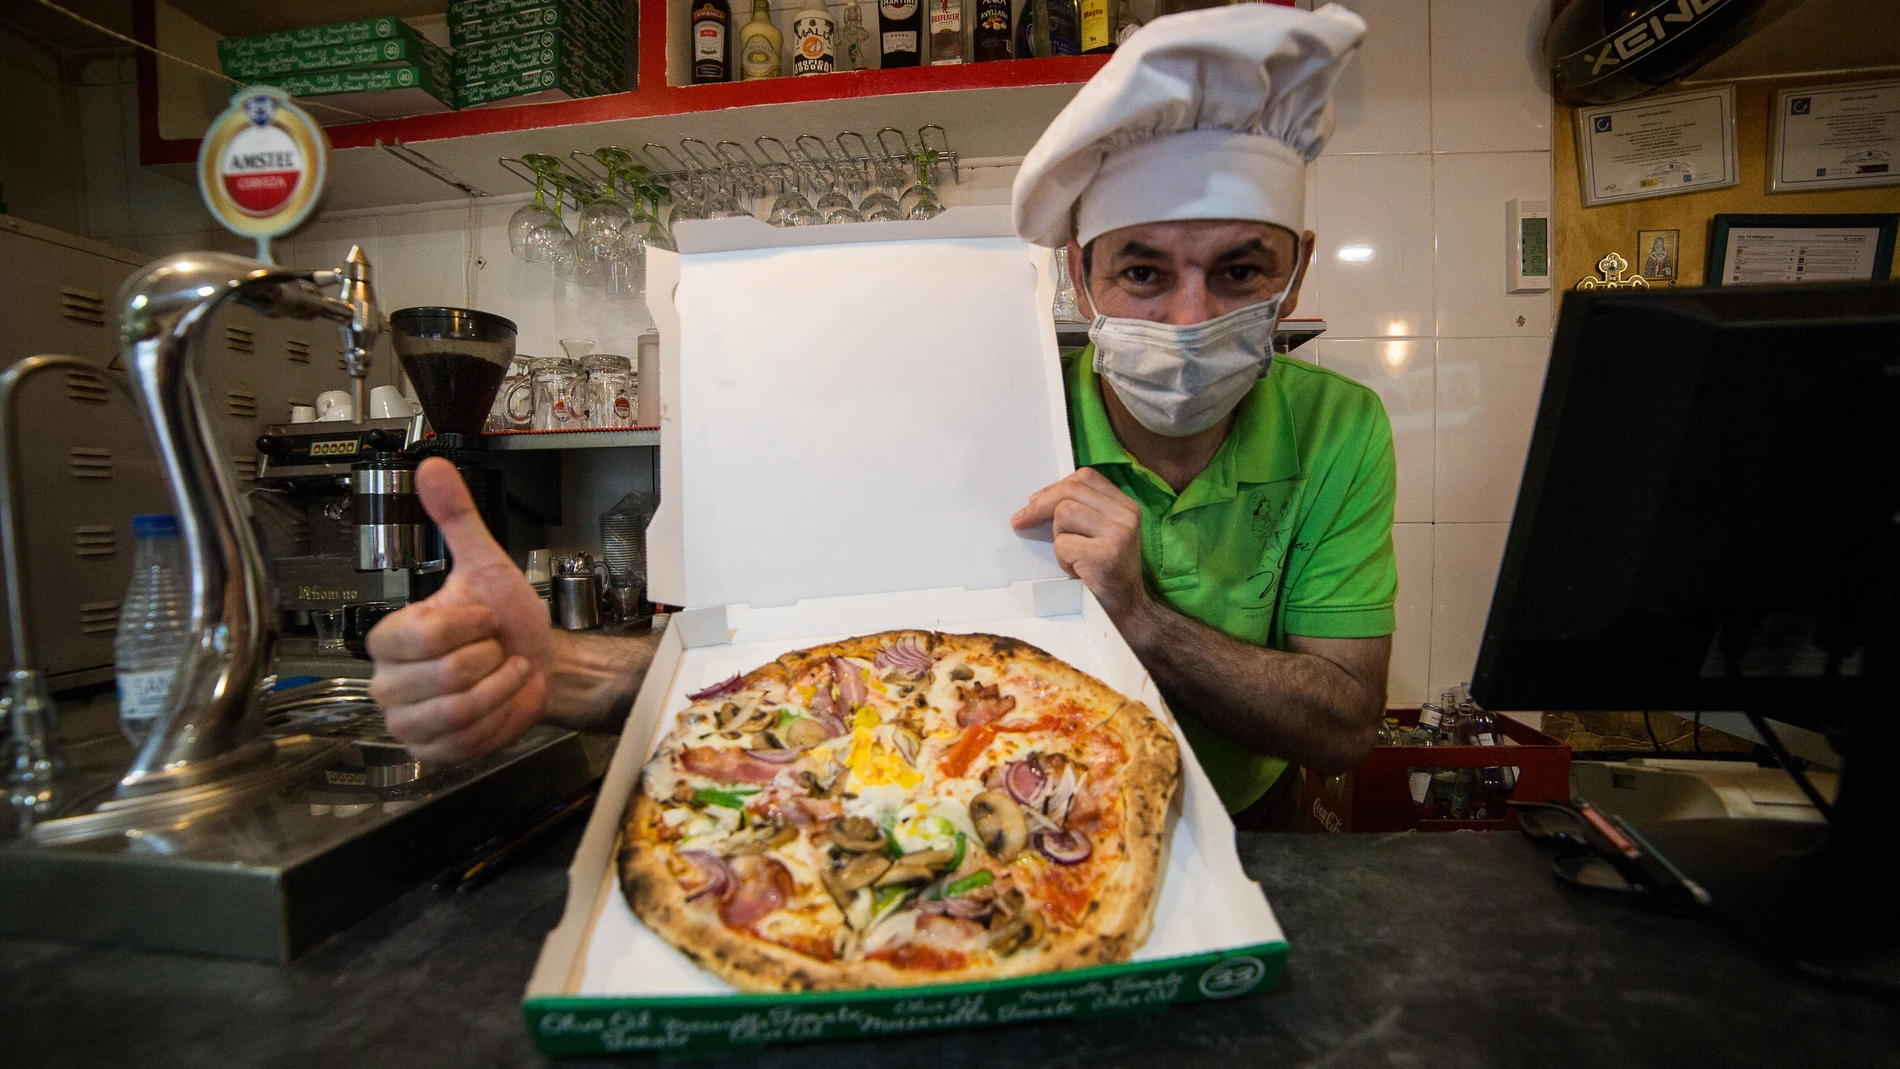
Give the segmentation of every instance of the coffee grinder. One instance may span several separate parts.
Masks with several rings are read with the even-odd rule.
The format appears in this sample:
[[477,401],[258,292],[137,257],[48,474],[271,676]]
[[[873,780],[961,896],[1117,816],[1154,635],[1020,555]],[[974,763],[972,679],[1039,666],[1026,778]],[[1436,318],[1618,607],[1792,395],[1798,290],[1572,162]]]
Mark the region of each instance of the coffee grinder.
[[409,442],[401,451],[373,451],[351,467],[357,537],[357,569],[363,571],[406,569],[409,575],[409,601],[427,597],[442,586],[450,562],[446,545],[415,494],[414,475],[422,459],[439,455],[457,467],[487,525],[499,541],[505,539],[506,503],[504,474],[490,464],[481,436],[482,428],[513,356],[517,329],[509,319],[476,310],[441,307],[413,307],[389,315],[390,338],[401,365],[413,385],[433,435]]

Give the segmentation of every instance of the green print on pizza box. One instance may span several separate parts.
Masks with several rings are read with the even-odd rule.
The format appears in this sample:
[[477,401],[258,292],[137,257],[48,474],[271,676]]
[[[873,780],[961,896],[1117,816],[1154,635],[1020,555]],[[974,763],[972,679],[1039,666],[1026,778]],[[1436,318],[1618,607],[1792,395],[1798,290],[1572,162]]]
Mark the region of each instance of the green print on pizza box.
[[423,63],[433,61],[426,53],[441,51],[436,46],[409,33],[395,37],[272,53],[260,53],[221,59],[221,68],[227,76],[241,79],[352,67],[367,67],[393,63]]
[[398,18],[381,17],[220,40],[217,45],[220,62],[226,63],[243,58],[284,53],[304,49],[320,48],[396,38],[413,38],[415,32]]

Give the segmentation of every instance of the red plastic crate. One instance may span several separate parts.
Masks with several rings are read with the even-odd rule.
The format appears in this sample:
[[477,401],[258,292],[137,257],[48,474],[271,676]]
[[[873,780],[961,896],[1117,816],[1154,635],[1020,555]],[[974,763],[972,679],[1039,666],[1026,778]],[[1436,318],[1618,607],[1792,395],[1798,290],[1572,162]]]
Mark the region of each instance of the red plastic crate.
[[[1376,746],[1357,769],[1339,776],[1324,776],[1305,770],[1306,826],[1310,832],[1365,832],[1481,830],[1516,830],[1517,822],[1514,809],[1497,819],[1475,820],[1438,819],[1421,813],[1421,807],[1412,801],[1407,779],[1410,768],[1480,768],[1502,764],[1520,769],[1511,799],[1518,801],[1569,801],[1571,749],[1567,744],[1500,713],[1496,718],[1499,732],[1520,745],[1422,747]],[[1418,708],[1388,709],[1406,731],[1417,724]]]

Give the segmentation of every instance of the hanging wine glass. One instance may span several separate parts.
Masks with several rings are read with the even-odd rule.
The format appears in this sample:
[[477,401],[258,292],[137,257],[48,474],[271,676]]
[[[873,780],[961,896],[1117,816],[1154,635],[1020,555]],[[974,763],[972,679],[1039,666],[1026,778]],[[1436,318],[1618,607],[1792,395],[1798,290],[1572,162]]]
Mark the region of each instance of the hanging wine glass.
[[797,169],[796,185],[801,189],[800,200],[790,213],[789,223],[793,226],[821,225],[825,223],[825,215],[813,207],[809,201],[802,195],[802,189],[808,187],[816,191],[820,183],[815,170],[808,166],[802,166]]
[[715,148],[731,176],[734,193],[751,214],[757,214],[769,192],[768,183],[757,167],[756,163],[741,145],[728,140],[722,140]]
[[917,197],[904,218],[912,220],[922,220],[931,218],[944,211],[945,207],[941,202],[933,188],[924,185],[920,189]]
[[614,189],[612,170],[607,174],[605,191],[586,200],[580,211],[575,236],[576,260],[579,268],[589,280],[595,278],[612,293],[619,293],[618,281],[623,272],[616,260],[620,235],[632,219],[631,213],[619,199]]
[[525,260],[536,263],[553,263],[567,237],[558,212],[558,196],[555,207],[549,208],[544,193],[545,176],[537,170],[534,199],[514,212],[509,221],[510,247],[513,252]]
[[837,164],[826,167],[829,179],[827,190],[813,206],[816,211],[821,214],[825,223],[862,222],[865,218],[857,209],[844,187],[844,182]]
[[897,186],[899,180],[894,168],[887,159],[878,159],[874,166],[875,183],[858,205],[858,211],[869,221],[894,221],[902,218],[899,202],[888,191]]
[[916,211],[920,203],[928,197],[937,207],[928,214],[933,215],[943,210],[941,203],[937,202],[933,191],[937,155],[933,150],[925,149],[909,154],[908,161],[917,178],[904,191],[898,201],[905,218],[928,218],[930,215],[918,216]]
[[802,192],[799,171],[791,166],[781,166],[778,171],[781,190],[773,205],[766,221],[772,225],[782,227],[796,225],[809,225],[796,221],[802,214],[816,217],[822,223],[822,216],[818,216]]
[[906,205],[904,217],[911,220],[919,220],[931,218],[945,210],[935,186],[935,171],[938,155],[934,150],[924,149],[913,156],[912,160],[918,175],[917,182],[906,191],[899,203]]
[[[603,286],[605,276],[603,268],[597,257],[563,229],[561,234],[567,239],[557,250],[554,262],[556,277],[588,288]],[[576,182],[560,174],[553,177],[558,196],[573,196],[582,213],[595,197]]]

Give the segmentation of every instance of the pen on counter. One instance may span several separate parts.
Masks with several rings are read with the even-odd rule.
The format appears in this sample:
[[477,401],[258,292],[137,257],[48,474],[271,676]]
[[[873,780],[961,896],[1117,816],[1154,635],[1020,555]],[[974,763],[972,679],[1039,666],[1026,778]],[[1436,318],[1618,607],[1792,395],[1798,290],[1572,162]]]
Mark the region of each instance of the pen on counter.
[[519,831],[506,832],[488,840],[470,852],[464,860],[452,866],[433,883],[432,889],[439,893],[464,893],[474,890],[496,874],[513,857],[570,818],[588,811],[597,794],[599,785],[595,780],[566,799],[543,808],[518,825]]
[[1683,889],[1697,905],[1706,907],[1712,903],[1712,896],[1697,882],[1686,875],[1662,853],[1654,848],[1635,828],[1620,816],[1614,818],[1617,827],[1640,847],[1643,854],[1666,872],[1676,885]]
[[1593,828],[1609,842],[1612,847],[1632,861],[1641,861],[1642,853],[1632,841],[1607,820],[1595,806],[1586,800],[1576,799],[1572,807],[1589,822]]

